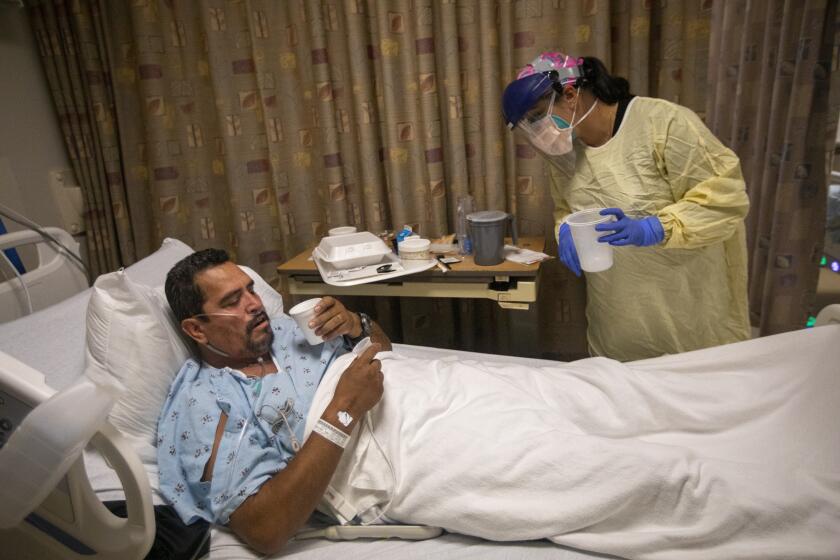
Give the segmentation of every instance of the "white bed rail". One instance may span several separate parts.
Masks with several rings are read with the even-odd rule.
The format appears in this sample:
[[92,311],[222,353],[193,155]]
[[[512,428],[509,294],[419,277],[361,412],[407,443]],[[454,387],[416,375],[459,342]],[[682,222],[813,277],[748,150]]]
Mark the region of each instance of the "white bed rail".
[[[62,250],[33,230],[24,230],[0,235],[0,250],[18,248],[28,245],[36,245],[38,261],[36,269],[23,273],[19,279],[0,257],[0,267],[7,279],[0,284],[0,322],[5,322],[29,314],[26,291],[21,284],[20,279],[26,284],[33,311],[45,308],[89,287],[86,275],[80,266]],[[79,257],[79,245],[69,233],[59,228],[47,227],[46,231]]]
[[[101,502],[92,488],[82,458],[77,459],[40,505],[20,522],[7,529],[0,529],[0,557],[18,560],[65,559],[132,560],[144,558],[152,545],[156,533],[151,487],[145,470],[135,450],[111,424],[104,423],[90,441],[117,473],[125,493],[127,517],[121,518],[111,513]],[[31,412],[54,395],[55,391],[46,384],[41,373],[0,351],[0,436],[4,443],[15,430],[19,430]],[[26,440],[25,448],[41,452],[45,439]],[[12,452],[11,445],[2,445],[0,454]],[[33,473],[34,478],[50,478],[49,473]],[[0,494],[14,494],[14,488],[5,488]],[[61,426],[55,426],[55,432],[61,432]],[[4,501],[3,507],[10,507],[10,503]],[[19,513],[24,516],[28,508]]]

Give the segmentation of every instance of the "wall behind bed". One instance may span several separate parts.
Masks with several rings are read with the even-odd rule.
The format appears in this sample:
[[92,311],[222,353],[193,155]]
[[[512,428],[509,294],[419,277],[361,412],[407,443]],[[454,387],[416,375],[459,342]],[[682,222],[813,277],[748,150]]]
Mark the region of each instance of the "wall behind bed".
[[[2,81],[0,88],[0,156],[0,202],[44,226],[56,226],[70,231],[69,224],[65,223],[59,203],[54,197],[51,187],[50,171],[69,170],[71,166],[61,136],[56,114],[43,72],[35,40],[25,10],[14,4],[0,4],[0,74]],[[23,227],[4,218],[3,223],[8,231],[17,231]],[[29,260],[34,254],[34,250],[23,254],[25,264],[29,265]]]

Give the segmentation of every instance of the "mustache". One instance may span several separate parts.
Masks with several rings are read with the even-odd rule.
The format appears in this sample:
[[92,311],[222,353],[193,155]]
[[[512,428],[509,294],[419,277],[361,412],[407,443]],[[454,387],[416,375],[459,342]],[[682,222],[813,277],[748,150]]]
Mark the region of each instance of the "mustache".
[[260,323],[264,321],[268,321],[268,317],[266,311],[261,311],[259,314],[255,315],[253,319],[248,323],[247,328],[247,332],[252,332],[256,327]]

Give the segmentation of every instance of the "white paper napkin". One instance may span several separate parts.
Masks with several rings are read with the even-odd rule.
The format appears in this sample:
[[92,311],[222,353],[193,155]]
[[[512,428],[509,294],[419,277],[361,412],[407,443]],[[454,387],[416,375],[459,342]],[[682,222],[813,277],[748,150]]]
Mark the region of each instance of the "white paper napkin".
[[511,245],[505,245],[504,250],[505,259],[509,261],[521,264],[528,265],[551,258],[551,256],[544,253],[518,247]]

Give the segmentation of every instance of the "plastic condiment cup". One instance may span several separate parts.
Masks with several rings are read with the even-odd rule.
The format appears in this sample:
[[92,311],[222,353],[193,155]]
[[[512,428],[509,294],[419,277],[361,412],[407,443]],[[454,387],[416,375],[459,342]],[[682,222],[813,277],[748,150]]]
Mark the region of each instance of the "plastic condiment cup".
[[357,232],[357,228],[354,226],[342,226],[333,228],[328,231],[329,236],[335,236],[351,234]]
[[408,237],[398,244],[399,256],[401,259],[416,260],[428,260],[430,257],[430,248],[431,244],[430,240],[417,237]]
[[322,343],[325,339],[315,334],[313,329],[309,327],[309,323],[315,315],[315,307],[321,300],[321,298],[314,298],[303,301],[291,308],[288,313],[295,321],[303,333],[307,341],[311,345],[316,345]]
[[607,243],[599,243],[598,238],[610,232],[596,231],[595,226],[606,222],[613,221],[614,217],[610,215],[604,216],[600,215],[601,208],[578,211],[568,216],[566,222],[569,226],[582,270],[588,272],[599,272],[609,269],[613,263],[613,247]]

